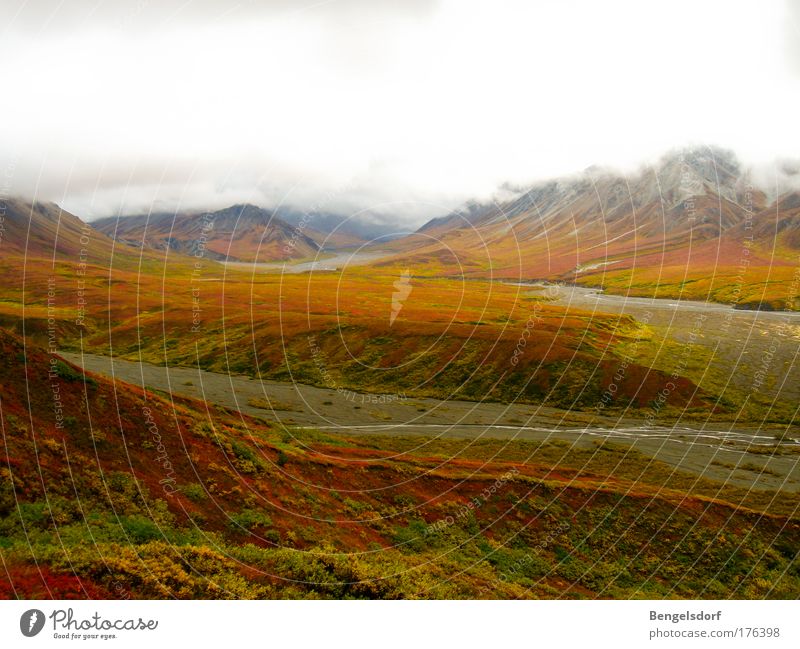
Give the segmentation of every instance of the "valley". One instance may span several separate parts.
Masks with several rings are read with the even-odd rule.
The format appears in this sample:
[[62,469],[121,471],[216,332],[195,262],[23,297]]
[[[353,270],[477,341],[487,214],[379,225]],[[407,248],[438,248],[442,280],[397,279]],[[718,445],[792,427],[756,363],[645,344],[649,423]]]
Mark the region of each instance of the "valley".
[[114,640],[115,648],[253,644],[352,649],[448,644],[460,649],[552,645],[559,649],[637,649],[717,638],[763,649],[798,647],[800,586],[800,4],[800,0],[682,3],[413,0],[291,2],[2,0],[0,147],[0,610],[0,647]]
[[[729,154],[714,149],[669,155],[660,164],[624,179],[605,169],[543,183],[433,219],[411,234],[391,239],[375,224],[357,226],[349,218],[240,204],[223,209],[108,217],[92,225],[53,204],[8,201],[0,249],[0,343],[6,361],[0,370],[0,545],[2,597],[301,598],[552,598],[797,597],[800,481],[798,268],[794,193],[770,197],[751,188],[747,174]],[[686,169],[698,181],[686,189]]]

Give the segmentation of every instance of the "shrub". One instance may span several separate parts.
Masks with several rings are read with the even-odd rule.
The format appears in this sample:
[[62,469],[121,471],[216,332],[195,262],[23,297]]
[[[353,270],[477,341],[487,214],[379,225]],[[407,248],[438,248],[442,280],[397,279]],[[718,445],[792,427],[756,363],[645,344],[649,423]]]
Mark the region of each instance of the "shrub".
[[142,516],[136,515],[120,517],[119,522],[129,539],[136,544],[141,544],[161,538],[163,536],[159,528],[150,520]]
[[59,359],[53,365],[53,371],[63,380],[71,382],[83,381],[88,385],[94,387],[96,386],[96,381],[92,378],[87,376],[80,371],[75,369],[70,365]]
[[425,535],[428,527],[424,520],[411,520],[407,526],[402,526],[395,528],[392,538],[392,542],[400,550],[405,552],[410,551],[420,552],[426,549],[430,543],[430,539]]
[[230,526],[235,529],[242,528],[248,531],[252,531],[259,527],[265,528],[272,525],[272,519],[264,512],[249,508],[247,508],[238,513],[230,515]]
[[181,490],[187,498],[195,502],[200,502],[206,499],[207,493],[205,489],[201,484],[195,483],[190,483],[183,486]]

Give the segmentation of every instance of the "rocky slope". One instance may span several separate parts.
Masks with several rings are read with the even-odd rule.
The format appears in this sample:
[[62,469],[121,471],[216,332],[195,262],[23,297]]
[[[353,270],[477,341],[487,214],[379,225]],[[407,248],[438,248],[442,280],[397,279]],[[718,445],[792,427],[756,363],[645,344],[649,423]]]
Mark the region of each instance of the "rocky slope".
[[[723,290],[735,284],[741,287],[741,304],[764,303],[779,307],[796,306],[796,296],[791,293],[791,276],[798,263],[798,210],[800,195],[789,192],[772,201],[753,183],[734,155],[718,148],[684,149],[664,157],[658,164],[629,176],[591,167],[581,175],[535,184],[509,200],[478,205],[473,203],[450,215],[430,221],[415,234],[390,245],[398,256],[382,265],[407,264],[449,275],[522,279],[545,279],[602,286],[610,290],[632,294],[734,301]],[[698,283],[687,290],[686,283]]]

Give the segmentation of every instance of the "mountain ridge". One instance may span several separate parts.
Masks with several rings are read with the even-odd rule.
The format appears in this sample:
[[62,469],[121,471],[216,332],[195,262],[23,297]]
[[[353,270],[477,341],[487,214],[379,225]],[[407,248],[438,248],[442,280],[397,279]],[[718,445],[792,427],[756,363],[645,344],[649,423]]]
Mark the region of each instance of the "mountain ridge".
[[258,261],[286,261],[311,257],[324,251],[361,246],[386,234],[387,226],[380,224],[367,224],[332,213],[307,212],[286,208],[268,209],[247,203],[240,203],[222,209],[178,212],[168,211],[122,216],[106,217],[90,222],[98,231],[134,247],[147,247],[159,250],[173,250],[192,255],[199,254],[201,246],[203,255],[213,259],[249,262]]
[[[775,308],[797,308],[800,304],[791,289],[791,267],[798,265],[797,252],[800,242],[800,194],[791,190],[772,200],[756,183],[731,152],[710,147],[678,150],[663,157],[657,164],[629,176],[592,166],[581,174],[535,183],[512,198],[479,204],[471,203],[447,215],[430,220],[410,236],[387,244],[394,257],[378,262],[383,266],[406,264],[443,275],[571,282],[595,286],[630,295],[731,301],[724,284],[750,286],[747,304],[768,304]],[[696,282],[687,295],[684,289],[687,281]]]
[[107,217],[90,223],[97,230],[129,245],[164,251],[171,250],[194,256],[204,256],[217,260],[248,261],[273,261],[307,257],[320,252],[320,245],[305,228],[293,226],[269,211],[250,204],[238,204],[220,210],[200,212],[165,212],[119,217]]

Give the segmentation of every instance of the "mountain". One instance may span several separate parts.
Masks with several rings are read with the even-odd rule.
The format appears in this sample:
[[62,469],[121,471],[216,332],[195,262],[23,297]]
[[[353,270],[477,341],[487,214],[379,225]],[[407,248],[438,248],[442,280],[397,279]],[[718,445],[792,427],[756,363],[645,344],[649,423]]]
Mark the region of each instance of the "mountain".
[[[524,268],[530,273],[547,276],[578,271],[583,266],[608,262],[608,257],[653,249],[672,249],[688,242],[713,238],[745,219],[741,204],[744,187],[736,162],[731,155],[721,151],[700,152],[695,150],[680,153],[664,159],[658,167],[628,178],[603,169],[591,168],[579,176],[537,183],[510,200],[488,204],[471,204],[453,214],[431,221],[420,228],[419,233],[450,241],[479,242],[502,263],[504,248],[514,249],[519,246]],[[528,249],[539,249],[550,252],[526,260]],[[758,208],[766,206],[763,196],[756,196]]]
[[[222,260],[267,262],[309,257],[318,254],[327,236],[304,224],[292,225],[271,211],[246,203],[211,212],[156,213],[119,217],[108,217],[92,222],[92,226],[102,233],[133,246],[143,246],[159,250],[173,250],[190,255]],[[359,239],[347,240],[345,244],[357,243]]]
[[[792,306],[793,300],[789,286],[798,248],[798,194],[786,194],[773,202],[755,185],[732,153],[711,147],[680,150],[667,155],[656,164],[628,177],[596,166],[577,176],[536,183],[508,200],[470,205],[453,213],[428,222],[414,234],[387,246],[396,252],[395,259],[381,263],[435,268],[441,274],[532,280],[544,279],[598,286],[622,293],[668,297],[686,296],[731,301],[731,296],[724,297],[724,286],[736,282],[743,287],[737,298],[743,306]],[[699,282],[686,293],[685,282]],[[713,277],[711,287],[702,281]]]
[[752,231],[754,239],[758,241],[774,240],[776,249],[780,252],[793,252],[796,260],[800,249],[800,192],[791,192],[782,195],[769,207],[761,213],[754,220]]
[[334,213],[313,212],[302,212],[294,210],[278,210],[280,217],[294,225],[303,223],[314,231],[328,235],[324,245],[326,248],[352,246],[356,246],[377,240],[383,241],[396,236],[397,226],[393,224],[378,221],[374,222],[367,220],[362,216],[349,217]]
[[53,203],[29,202],[22,199],[9,199],[4,201],[4,210],[0,224],[0,252],[3,257],[25,257],[29,259],[71,260],[108,265],[112,253],[121,256],[135,252],[123,246],[116,246],[113,240],[104,234],[97,231],[79,218]]
[[[0,453],[0,599],[398,598],[688,597],[712,582],[714,597],[797,597],[800,580],[792,566],[800,526],[791,499],[694,477],[635,450],[598,441],[570,445],[499,440],[428,439],[423,446],[400,436],[331,436],[315,431],[282,429],[207,403],[86,374],[52,354],[0,329],[0,421],[4,445]],[[749,561],[730,561],[731,548],[738,548]],[[686,575],[676,586],[674,574]]]

